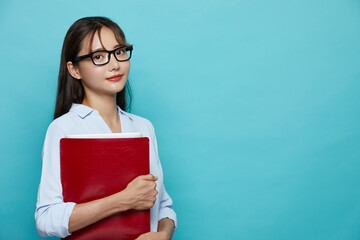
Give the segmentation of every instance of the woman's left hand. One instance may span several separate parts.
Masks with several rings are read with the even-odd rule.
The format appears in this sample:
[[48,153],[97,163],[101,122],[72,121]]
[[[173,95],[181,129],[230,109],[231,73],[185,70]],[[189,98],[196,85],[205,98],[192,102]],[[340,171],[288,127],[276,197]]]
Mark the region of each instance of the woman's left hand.
[[170,237],[167,232],[149,232],[141,235],[137,238],[134,240],[170,240]]

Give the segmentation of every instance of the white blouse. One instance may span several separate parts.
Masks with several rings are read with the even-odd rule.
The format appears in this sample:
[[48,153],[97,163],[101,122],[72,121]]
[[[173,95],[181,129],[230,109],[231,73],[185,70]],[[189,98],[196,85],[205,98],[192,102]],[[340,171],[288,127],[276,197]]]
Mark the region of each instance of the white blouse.
[[[70,235],[68,229],[69,219],[76,202],[63,202],[62,187],[60,177],[60,154],[59,145],[60,139],[67,135],[76,134],[88,134],[111,133],[111,130],[96,110],[81,104],[74,103],[69,112],[54,120],[48,128],[45,139],[42,155],[43,164],[42,169],[41,179],[39,187],[35,214],[36,226],[37,231],[41,237],[54,236],[63,238]],[[121,132],[140,132],[144,137],[148,137],[150,142],[150,173],[158,177],[156,189],[158,193],[154,206],[150,210],[150,219],[151,231],[156,232],[159,220],[167,217],[173,220],[176,228],[177,224],[176,214],[172,207],[172,200],[166,192],[163,182],[163,174],[161,164],[158,156],[157,141],[152,123],[146,119],[126,112],[118,108],[121,124]]]

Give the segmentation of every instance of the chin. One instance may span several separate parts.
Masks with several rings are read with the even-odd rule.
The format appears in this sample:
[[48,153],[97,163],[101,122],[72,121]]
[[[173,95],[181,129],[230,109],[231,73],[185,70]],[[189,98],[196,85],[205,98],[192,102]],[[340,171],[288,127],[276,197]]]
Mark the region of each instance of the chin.
[[119,82],[111,83],[111,86],[108,88],[111,92],[116,93],[117,93],[123,90],[125,86],[126,82],[120,81]]

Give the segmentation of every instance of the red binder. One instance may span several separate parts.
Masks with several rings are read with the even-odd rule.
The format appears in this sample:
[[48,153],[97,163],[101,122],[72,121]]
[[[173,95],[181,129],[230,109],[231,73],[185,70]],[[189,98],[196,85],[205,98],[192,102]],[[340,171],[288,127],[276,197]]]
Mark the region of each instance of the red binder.
[[[63,191],[64,202],[69,202],[82,203],[105,197],[125,189],[128,183],[138,176],[149,174],[149,140],[146,136],[137,138],[64,138],[60,140],[61,180]],[[150,231],[150,210],[141,211],[130,210],[109,217],[73,233],[65,239],[78,240],[108,239],[127,240],[132,240],[144,233]]]

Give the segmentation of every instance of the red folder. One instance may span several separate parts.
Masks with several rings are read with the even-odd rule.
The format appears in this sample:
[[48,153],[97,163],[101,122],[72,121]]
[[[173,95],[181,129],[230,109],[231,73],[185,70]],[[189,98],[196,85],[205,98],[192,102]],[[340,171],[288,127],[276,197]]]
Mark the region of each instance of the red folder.
[[[138,176],[149,174],[149,140],[146,136],[137,138],[64,138],[60,140],[61,180],[63,191],[64,202],[69,202],[82,203],[105,197],[125,189],[128,183]],[[141,211],[130,210],[128,211],[119,213],[104,219],[85,228],[74,232],[65,239],[78,240],[108,239],[127,240],[132,240],[144,233],[150,231],[150,210]]]

